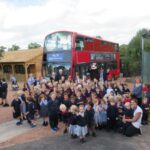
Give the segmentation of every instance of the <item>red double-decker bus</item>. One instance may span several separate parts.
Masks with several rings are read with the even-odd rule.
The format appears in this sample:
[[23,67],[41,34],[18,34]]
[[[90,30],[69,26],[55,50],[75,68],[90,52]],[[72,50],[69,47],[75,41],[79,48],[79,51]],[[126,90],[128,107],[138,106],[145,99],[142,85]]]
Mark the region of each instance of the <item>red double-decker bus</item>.
[[77,71],[81,77],[87,73],[92,63],[96,63],[98,67],[98,68],[109,69],[108,80],[110,80],[119,76],[120,74],[120,64],[119,45],[116,43],[110,42],[105,40],[92,37],[80,34],[76,32],[64,31],[58,31],[47,35],[45,38],[44,45],[44,59],[43,63],[45,75],[46,77],[50,77],[52,73],[52,72],[56,72],[60,69],[63,69],[66,74],[71,76],[74,79]]

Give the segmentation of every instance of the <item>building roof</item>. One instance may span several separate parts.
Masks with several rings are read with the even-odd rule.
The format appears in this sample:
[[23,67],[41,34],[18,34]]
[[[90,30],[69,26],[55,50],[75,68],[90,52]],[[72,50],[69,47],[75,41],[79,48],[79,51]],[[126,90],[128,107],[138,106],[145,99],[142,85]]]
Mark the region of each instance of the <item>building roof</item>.
[[24,50],[12,51],[4,52],[3,56],[0,58],[0,63],[4,63],[13,62],[11,63],[16,62],[27,62],[38,56],[43,54],[43,48],[38,48],[34,49],[28,49]]

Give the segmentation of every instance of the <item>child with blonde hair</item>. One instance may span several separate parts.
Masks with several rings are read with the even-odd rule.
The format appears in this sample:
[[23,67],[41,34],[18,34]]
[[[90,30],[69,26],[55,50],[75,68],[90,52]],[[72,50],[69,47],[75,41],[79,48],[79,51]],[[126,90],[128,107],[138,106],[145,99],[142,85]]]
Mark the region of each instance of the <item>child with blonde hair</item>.
[[96,128],[98,128],[100,124],[100,107],[98,99],[97,98],[93,100],[94,105],[93,108],[95,113],[94,114],[94,119]]
[[63,132],[66,133],[67,133],[68,121],[68,114],[69,116],[66,105],[62,104],[61,104],[59,108],[61,113],[61,118],[64,124],[65,128]]
[[76,105],[72,105],[70,108],[69,120],[68,121],[69,126],[68,130],[70,135],[71,135],[72,138],[76,138],[77,136],[77,131],[76,133],[77,127],[77,113],[78,109]]
[[48,125],[48,121],[46,120],[48,116],[48,101],[45,95],[43,93],[40,97],[40,114],[43,119],[43,124],[41,125],[46,126]]
[[83,143],[85,142],[85,137],[88,131],[87,126],[87,122],[85,113],[84,106],[82,105],[79,106],[79,111],[77,115],[77,135],[80,139],[80,142]]

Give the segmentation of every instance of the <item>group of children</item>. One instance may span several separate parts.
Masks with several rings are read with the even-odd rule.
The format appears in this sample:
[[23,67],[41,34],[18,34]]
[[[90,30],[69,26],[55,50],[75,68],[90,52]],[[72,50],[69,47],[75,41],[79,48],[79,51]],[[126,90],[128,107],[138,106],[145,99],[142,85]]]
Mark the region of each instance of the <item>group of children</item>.
[[[13,116],[19,119],[16,125],[21,125],[23,122],[23,120],[27,120],[31,127],[36,127],[35,117],[40,115],[43,119],[42,125],[45,126],[50,125],[52,132],[57,132],[59,129],[59,122],[63,122],[64,126],[64,133],[68,132],[71,136],[73,138],[79,137],[81,142],[84,143],[85,141],[85,137],[91,135],[95,137],[96,135],[96,130],[104,128],[109,131],[111,130],[117,132],[125,134],[126,129],[130,124],[123,122],[123,118],[129,119],[133,118],[133,111],[130,104],[132,97],[131,93],[127,85],[123,83],[116,83],[100,82],[95,79],[93,81],[89,79],[80,80],[80,82],[76,82],[69,79],[64,81],[64,79],[57,81],[52,80],[50,81],[42,80],[36,85],[30,86],[30,89],[24,88],[14,93],[14,99],[11,105],[14,109]],[[148,98],[144,98],[141,108],[143,109],[143,114],[142,123],[147,125],[148,119],[149,103],[147,99]]]

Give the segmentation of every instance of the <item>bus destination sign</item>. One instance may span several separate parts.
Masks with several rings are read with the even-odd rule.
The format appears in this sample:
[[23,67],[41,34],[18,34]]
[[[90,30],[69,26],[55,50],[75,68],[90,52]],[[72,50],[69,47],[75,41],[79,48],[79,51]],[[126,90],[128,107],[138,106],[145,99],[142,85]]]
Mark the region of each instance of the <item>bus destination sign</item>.
[[104,60],[109,61],[114,61],[115,59],[115,54],[113,53],[91,53],[90,56],[91,61],[106,61]]
[[68,51],[64,52],[52,52],[47,54],[47,61],[50,62],[70,62],[71,56],[71,52],[66,52]]

